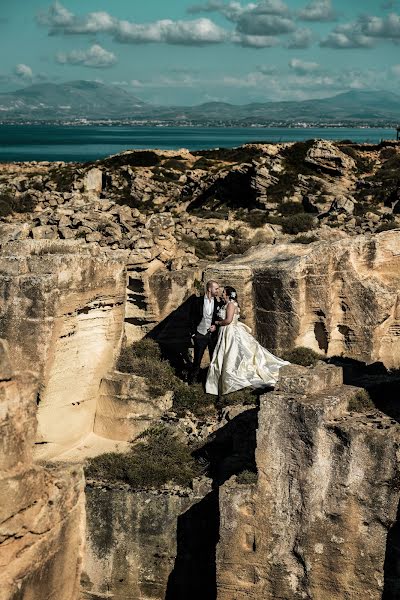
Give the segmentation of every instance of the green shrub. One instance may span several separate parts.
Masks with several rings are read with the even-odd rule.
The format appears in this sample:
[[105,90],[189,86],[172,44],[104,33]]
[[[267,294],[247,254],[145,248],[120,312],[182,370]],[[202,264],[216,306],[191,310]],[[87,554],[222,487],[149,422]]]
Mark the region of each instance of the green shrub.
[[376,230],[376,233],[378,233],[395,229],[399,229],[400,227],[400,225],[397,224],[392,222],[384,222],[386,223],[381,223]]
[[123,154],[115,155],[94,163],[94,166],[99,166],[99,163],[111,169],[123,166],[140,167],[150,167],[158,165],[161,161],[160,157],[155,152],[146,150],[134,150],[136,151],[127,152]]
[[177,439],[166,426],[158,426],[148,430],[139,437],[143,438],[126,454],[108,453],[89,459],[85,468],[85,474],[87,478],[103,481],[120,482],[129,483],[134,489],[159,488],[170,481],[183,486],[190,486],[192,479],[201,474],[200,468],[193,458],[188,447]]
[[214,219],[221,219],[226,220],[229,212],[229,208],[222,206],[215,210],[200,208],[195,208],[191,210],[191,214],[199,218],[209,219],[213,218]]
[[255,406],[257,405],[258,399],[257,393],[250,387],[217,397],[215,401],[217,408],[225,408],[223,407],[238,405]]
[[293,349],[285,352],[284,352],[282,357],[286,360],[292,363],[304,366],[310,366],[316,364],[318,360],[324,360],[325,356],[316,352],[310,348],[304,347],[297,347]]
[[304,209],[302,204],[298,202],[291,201],[287,201],[280,205],[279,210],[282,215],[292,215],[302,213],[304,213]]
[[213,406],[214,400],[213,396],[205,393],[201,384],[196,384],[188,386],[184,384],[179,384],[174,391],[173,404],[173,409],[178,417],[182,417],[189,411],[195,415],[200,417],[210,412],[210,408]]
[[236,481],[238,484],[247,485],[253,484],[257,483],[257,473],[253,471],[246,469],[239,473],[236,477]]
[[172,157],[163,162],[163,166],[164,168],[171,169],[183,172],[186,171],[187,167],[186,162],[185,164],[184,159],[178,157],[176,158]]
[[196,238],[192,238],[186,235],[182,235],[182,241],[190,246],[194,247],[196,256],[201,259],[206,258],[210,256],[214,256],[215,254],[214,246],[207,240],[201,240]]
[[374,404],[368,392],[364,389],[360,389],[355,392],[354,396],[351,397],[349,401],[348,408],[349,411],[364,412],[375,408]]
[[301,213],[288,216],[283,219],[282,225],[284,233],[292,234],[296,234],[302,232],[308,231],[314,227],[314,220],[312,216],[305,213]]
[[173,390],[179,381],[176,377],[170,364],[166,361],[160,359],[160,355],[146,355],[147,349],[144,344],[139,347],[143,355],[135,355],[135,349],[132,350],[132,346],[122,351],[117,364],[117,369],[123,372],[131,373],[145,378],[148,386],[149,392],[152,396],[158,396],[163,395],[168,391]]
[[264,226],[268,221],[268,214],[265,212],[259,212],[251,211],[242,219],[245,221],[253,228],[259,228]]
[[5,198],[3,194],[0,197],[0,217],[4,217],[9,215],[13,212],[12,205],[12,204],[6,196]]
[[55,182],[57,186],[57,190],[60,192],[71,192],[75,178],[76,169],[69,166],[59,168],[55,168],[49,171],[49,177],[51,181]]
[[14,199],[13,206],[14,211],[20,213],[25,213],[32,212],[37,205],[38,199],[34,196],[30,194],[24,194],[19,197]]
[[226,258],[231,255],[244,254],[248,250],[249,250],[252,244],[251,244],[250,240],[246,240],[242,238],[236,237],[225,247],[218,245],[218,257],[220,261]]
[[308,244],[314,242],[318,240],[318,237],[314,235],[309,236],[307,235],[298,235],[297,237],[292,240],[291,239],[292,243]]
[[36,197],[28,193],[25,193],[17,197],[15,195],[11,189],[5,189],[0,192],[0,216],[7,216],[14,212],[21,213],[25,213],[33,211],[38,201]]

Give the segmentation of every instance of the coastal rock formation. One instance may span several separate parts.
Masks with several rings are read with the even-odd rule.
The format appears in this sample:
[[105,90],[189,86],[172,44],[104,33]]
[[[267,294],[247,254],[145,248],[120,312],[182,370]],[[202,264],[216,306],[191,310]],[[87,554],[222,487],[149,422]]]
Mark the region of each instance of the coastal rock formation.
[[[127,486],[103,486],[89,483],[87,490],[87,548],[82,579],[83,599],[94,600],[106,594],[111,594],[116,598],[149,598],[160,600],[174,596],[168,591],[172,586],[172,574],[178,550],[178,535],[182,536],[182,515],[201,502],[206,494],[204,484],[194,491],[175,489],[156,491],[133,491]],[[193,540],[192,549],[196,546],[196,540]]]
[[368,362],[382,362],[387,368],[398,368],[400,364],[400,320],[398,291],[400,282],[400,231],[390,231],[369,237],[361,236],[331,242],[322,242],[305,245],[285,244],[273,246],[260,246],[239,257],[231,257],[207,269],[205,278],[214,278],[224,284],[230,284],[237,287],[242,308],[247,324],[252,327],[263,345],[278,355],[289,348],[296,346],[306,346],[330,356],[345,356]]
[[79,585],[85,533],[84,484],[82,469],[78,467],[42,466],[34,464],[32,457],[36,431],[35,400],[37,382],[34,374],[22,371],[14,373],[9,361],[8,345],[1,339],[0,346],[0,437],[1,441],[0,466],[0,596],[1,600],[18,600],[22,598],[56,598],[60,600],[76,600],[79,596]]
[[38,374],[38,391],[36,401],[38,408],[38,442],[45,444],[49,455],[79,440],[92,431],[100,382],[113,366],[118,355],[123,333],[126,283],[125,252],[108,254],[101,249],[81,245],[77,242],[53,242],[45,239],[40,242],[28,241],[7,244],[0,257],[1,265],[0,284],[3,300],[0,328],[1,336],[8,340],[15,368],[19,370],[30,369]]
[[220,538],[217,548],[217,600],[236,598],[296,600],[302,598],[340,600],[344,598],[365,599],[397,598],[400,590],[397,576],[400,560],[398,545],[395,539],[398,523],[400,461],[398,455],[400,427],[397,422],[376,410],[361,413],[351,409],[351,402],[357,389],[340,385],[341,371],[334,366],[311,369],[295,366],[282,368],[278,389],[261,400],[256,453],[258,483],[250,485],[238,485],[233,478],[220,489]]
[[100,436],[111,439],[129,441],[134,439],[151,425],[164,413],[172,407],[172,391],[161,396],[151,397],[147,388],[146,381],[141,377],[126,373],[116,372],[102,379],[97,404],[93,431]]

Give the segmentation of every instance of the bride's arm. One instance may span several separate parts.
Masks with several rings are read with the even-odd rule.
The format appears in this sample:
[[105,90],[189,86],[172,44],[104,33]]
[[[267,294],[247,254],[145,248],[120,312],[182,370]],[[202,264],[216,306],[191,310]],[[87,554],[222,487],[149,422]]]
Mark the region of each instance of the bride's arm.
[[215,322],[216,325],[222,326],[229,325],[232,321],[235,311],[235,306],[232,302],[227,304],[226,313],[226,317],[224,320],[216,321]]

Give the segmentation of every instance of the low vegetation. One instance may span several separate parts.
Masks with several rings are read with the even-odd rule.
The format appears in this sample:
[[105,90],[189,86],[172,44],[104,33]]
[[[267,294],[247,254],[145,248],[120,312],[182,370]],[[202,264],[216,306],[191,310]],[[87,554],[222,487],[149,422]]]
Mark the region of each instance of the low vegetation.
[[360,412],[365,412],[371,410],[375,408],[374,404],[368,392],[364,388],[356,391],[354,395],[349,401],[348,407],[349,411]]
[[25,213],[32,212],[37,204],[38,200],[35,196],[29,193],[25,193],[17,197],[13,194],[11,190],[5,189],[0,194],[0,217],[4,217],[9,215],[13,213]]
[[309,348],[300,346],[288,351],[284,352],[282,357],[292,363],[304,366],[313,366],[320,360],[325,360],[325,356]]
[[297,233],[308,231],[314,228],[315,223],[313,218],[310,214],[302,213],[295,214],[285,217],[282,221],[282,228],[284,233],[291,234],[299,234]]
[[236,481],[238,484],[245,485],[249,485],[257,483],[257,473],[253,471],[247,469],[242,471],[236,476]]
[[159,488],[171,482],[182,486],[189,487],[193,478],[201,474],[201,468],[192,456],[189,448],[174,436],[170,429],[161,425],[150,429],[140,436],[140,439],[127,454],[111,453],[104,454],[88,460],[85,470],[86,478],[103,481],[127,483],[135,489]]
[[169,362],[163,359],[158,344],[153,340],[146,338],[135,342],[123,349],[117,363],[117,369],[123,372],[131,373],[145,378],[150,394],[155,397],[162,395],[169,391],[173,391],[173,404],[172,408],[178,417],[183,417],[188,411],[198,417],[202,417],[226,406],[241,404],[246,405],[256,405],[258,396],[248,388],[219,397],[205,393],[202,384],[194,384],[189,386],[176,376]]

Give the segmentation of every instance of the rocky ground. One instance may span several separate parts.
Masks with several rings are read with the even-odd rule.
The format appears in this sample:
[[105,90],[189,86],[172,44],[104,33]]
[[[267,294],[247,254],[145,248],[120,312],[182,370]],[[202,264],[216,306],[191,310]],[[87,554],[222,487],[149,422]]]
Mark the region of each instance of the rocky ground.
[[1,238],[4,242],[17,239],[81,239],[87,242],[130,251],[129,264],[145,265],[157,258],[171,271],[193,266],[204,258],[218,260],[230,254],[241,253],[253,245],[288,240],[307,243],[316,239],[327,239],[394,228],[400,224],[399,184],[400,145],[390,141],[375,145],[312,140],[291,144],[250,144],[234,149],[222,149],[194,152],[186,151],[129,151],[91,163],[57,163],[39,162],[0,165],[0,202]]

